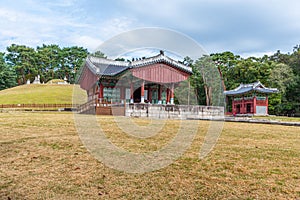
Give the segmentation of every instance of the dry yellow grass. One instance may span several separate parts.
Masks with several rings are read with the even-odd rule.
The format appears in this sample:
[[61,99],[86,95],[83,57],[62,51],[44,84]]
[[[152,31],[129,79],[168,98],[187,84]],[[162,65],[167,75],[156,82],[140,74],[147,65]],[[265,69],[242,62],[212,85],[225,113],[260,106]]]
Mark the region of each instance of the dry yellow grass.
[[[191,146],[183,156],[168,167],[156,171],[143,174],[130,174],[109,168],[92,157],[82,144],[74,127],[73,115],[69,113],[0,113],[0,198],[5,199],[133,199],[296,199],[300,198],[300,127],[292,127],[272,125],[237,123],[225,123],[220,139],[211,154],[203,160],[199,160],[198,154],[210,122],[204,121],[199,121],[199,130]],[[167,121],[162,131],[154,137],[145,139],[137,139],[122,133],[121,129],[116,126],[113,118],[101,116],[97,118],[113,143],[125,149],[135,152],[145,152],[159,149],[173,137],[178,121]],[[150,122],[146,119],[132,119],[136,124],[146,125]]]
[[[80,89],[78,85],[69,85],[47,84],[32,84],[30,85],[23,85],[3,90],[0,91],[0,104],[72,104],[73,96],[73,91],[74,89],[77,96],[85,97],[86,101],[86,94],[84,90]],[[75,103],[84,103],[79,101]]]

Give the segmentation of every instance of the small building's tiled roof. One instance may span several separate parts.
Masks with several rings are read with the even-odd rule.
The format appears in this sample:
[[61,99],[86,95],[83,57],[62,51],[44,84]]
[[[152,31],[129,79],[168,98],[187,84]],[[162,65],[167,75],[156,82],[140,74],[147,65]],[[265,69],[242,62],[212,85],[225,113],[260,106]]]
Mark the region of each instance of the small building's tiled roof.
[[267,93],[265,94],[273,93],[277,93],[278,91],[278,89],[276,88],[268,88],[263,85],[260,81],[257,82],[249,84],[240,84],[240,86],[232,90],[226,91],[224,91],[224,93],[225,95],[230,96],[239,95],[248,93],[252,91],[255,91],[259,93]]
[[131,61],[133,62],[125,61],[117,61],[104,58],[100,58],[89,56],[86,60],[86,64],[89,69],[96,75],[109,76],[114,76],[128,69],[133,68],[137,68],[153,64],[160,63],[165,63],[177,69],[181,70],[190,74],[192,74],[192,70],[191,68],[172,59],[168,57],[163,54],[159,54],[159,55],[152,57],[139,60]]

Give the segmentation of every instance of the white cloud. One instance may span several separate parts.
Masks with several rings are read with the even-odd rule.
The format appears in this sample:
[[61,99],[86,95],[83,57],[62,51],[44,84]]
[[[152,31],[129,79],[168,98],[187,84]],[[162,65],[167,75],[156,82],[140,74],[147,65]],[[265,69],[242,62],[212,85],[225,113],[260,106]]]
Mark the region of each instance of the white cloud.
[[133,27],[134,21],[134,19],[131,19],[126,17],[122,17],[120,18],[115,18],[109,19],[100,23],[99,22],[99,27],[98,27],[101,34],[104,38],[108,39],[116,35],[126,31],[131,30],[134,26]]
[[280,49],[284,52],[291,50],[293,46],[300,42],[300,25],[299,21],[300,15],[299,9],[300,1],[296,0],[268,0],[264,1],[256,0],[247,0],[243,1],[235,0],[189,0],[185,1],[177,0],[169,0],[163,1],[159,0],[143,1],[133,0],[107,1],[65,0],[26,0],[20,1],[2,0],[0,11],[0,51],[12,43],[26,44],[34,47],[43,43],[55,43],[61,45],[83,45],[91,51],[100,42],[108,39],[122,32],[141,27],[161,27],[179,31],[191,37],[200,43],[211,53],[227,50],[240,54],[244,54],[248,52],[271,52]]
[[[0,50],[4,50],[5,48],[13,43],[19,43],[34,47],[46,43],[54,43],[62,45],[78,45],[87,48],[91,51],[101,44],[104,39],[108,39],[114,35],[130,29],[134,20],[127,17],[118,17],[98,20],[85,17],[83,17],[89,14],[88,10],[83,11],[78,6],[74,0],[56,1],[51,1],[42,3],[34,0],[29,0],[26,5],[22,8],[18,5],[10,5],[9,3],[4,7],[0,8],[0,22],[4,28],[0,28]],[[60,8],[64,8],[61,11]]]
[[75,4],[76,2],[76,0],[51,0],[45,3],[48,4],[46,5],[57,7],[57,6],[62,7],[69,7]]
[[167,29],[157,28],[143,28],[141,29],[137,29],[125,32],[114,37],[104,42],[98,49],[103,52],[111,58],[115,58],[128,52],[134,51],[138,49],[149,48],[157,49],[162,50],[167,50],[177,55],[185,56],[189,56],[193,59],[197,59],[202,55],[206,53],[200,45],[196,42],[190,38],[178,32]]
[[265,55],[270,56],[274,54],[275,53],[277,52],[265,51],[267,52],[259,52],[255,51],[257,52],[252,52],[242,53],[238,54],[243,58],[254,57],[263,57]]
[[[15,10],[11,8],[0,8],[0,22],[4,28],[0,28],[0,46],[2,50],[13,43],[17,43],[23,44],[34,47],[41,44],[46,43],[57,43],[64,44],[67,42],[61,40],[61,39],[71,35],[75,32],[80,32],[80,28],[81,30],[89,26],[83,23],[74,21],[74,19],[67,14],[62,13],[58,14],[54,11],[46,12],[42,14],[35,12],[21,11],[17,9]],[[39,8],[38,3],[34,6]],[[49,10],[44,7],[43,11],[44,10]]]
[[77,36],[73,36],[67,39],[68,43],[71,44],[78,46],[84,47],[88,49],[91,53],[92,52],[104,41],[100,40],[100,39],[85,35],[75,35]]
[[[194,38],[206,48],[216,52],[222,49],[227,49],[238,52],[251,51],[268,51],[274,49],[281,49],[285,51],[294,43],[294,45],[298,43],[300,35],[300,24],[298,21],[300,17],[299,6],[300,8],[300,2],[296,0],[289,0],[285,1],[277,0],[270,1],[250,0],[243,1],[233,0],[226,1],[220,0],[191,0],[183,1],[175,0],[171,2],[155,0],[142,3],[136,0],[125,0],[126,7],[130,12],[135,13],[143,20],[147,23],[156,26],[171,28],[186,33]],[[216,46],[220,48],[214,48],[210,45]],[[218,42],[220,45],[213,45]],[[222,47],[222,42],[226,45]]]
[[14,12],[12,12],[8,10],[1,8],[0,9],[0,16],[2,19],[3,20],[7,20],[11,22],[15,22],[17,19],[17,12],[12,11]]

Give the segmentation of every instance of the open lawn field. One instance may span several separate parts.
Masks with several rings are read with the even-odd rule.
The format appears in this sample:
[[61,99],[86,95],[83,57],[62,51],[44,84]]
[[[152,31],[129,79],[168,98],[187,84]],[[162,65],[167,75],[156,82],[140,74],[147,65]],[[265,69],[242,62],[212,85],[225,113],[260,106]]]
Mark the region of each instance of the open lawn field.
[[[190,148],[174,163],[157,171],[149,172],[142,174],[130,174],[109,168],[92,156],[83,145],[76,131],[74,124],[74,117],[72,113],[51,113],[9,112],[0,114],[0,199],[300,199],[300,127],[272,125],[239,123],[224,123],[223,131],[216,146],[209,156],[201,161],[198,156],[210,121],[198,121],[199,129]],[[97,120],[112,142],[118,146],[133,152],[145,152],[159,149],[175,136],[174,131],[178,125],[178,120],[168,120],[160,133],[150,138],[138,139],[123,133],[115,124],[114,118],[110,116],[97,116]],[[146,119],[133,118],[133,121],[137,124],[145,126],[150,122]]]

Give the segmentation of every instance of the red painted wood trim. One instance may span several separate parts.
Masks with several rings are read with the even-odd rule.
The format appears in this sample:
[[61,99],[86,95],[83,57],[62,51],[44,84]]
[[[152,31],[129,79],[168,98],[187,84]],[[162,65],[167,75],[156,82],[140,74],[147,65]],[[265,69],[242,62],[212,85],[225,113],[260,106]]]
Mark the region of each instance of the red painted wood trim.
[[144,97],[144,91],[145,81],[142,81],[141,86],[141,97]]
[[130,98],[133,99],[134,90],[134,86],[132,81],[130,85]]
[[171,88],[171,98],[174,98],[174,83],[172,83]]
[[255,95],[253,98],[253,113],[256,114],[256,108],[257,104],[256,97]]
[[88,90],[93,87],[93,85],[97,82],[98,78],[94,73],[92,73],[88,67],[85,67],[84,71],[83,69],[83,74],[81,79],[80,82],[80,87],[85,90]]
[[161,63],[156,63],[158,64],[147,65],[149,66],[135,68],[131,69],[132,75],[138,78],[152,82],[161,83],[174,83],[183,81],[187,79],[187,78],[191,75],[187,73],[176,69],[168,65]]

